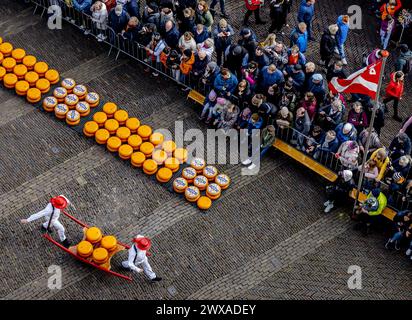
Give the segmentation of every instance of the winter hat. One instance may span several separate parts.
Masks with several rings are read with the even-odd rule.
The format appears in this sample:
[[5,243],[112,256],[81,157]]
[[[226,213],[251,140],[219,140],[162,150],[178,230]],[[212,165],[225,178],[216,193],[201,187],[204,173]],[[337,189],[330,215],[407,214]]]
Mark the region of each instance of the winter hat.
[[400,47],[400,51],[403,53],[407,53],[409,50],[409,48],[407,44],[402,44]]
[[342,20],[344,23],[348,23],[350,18],[348,15],[344,15]]
[[208,96],[209,100],[211,101],[215,101],[217,97],[217,95],[215,91],[213,90],[211,90]]
[[120,16],[123,11],[123,6],[121,4],[117,4],[115,8],[115,12],[117,16]]
[[352,178],[353,176],[353,172],[349,170],[343,170],[342,175],[343,178],[345,182],[349,182]]
[[323,80],[323,78],[321,74],[317,73],[315,74],[314,74],[312,78],[314,80],[312,81],[316,81],[319,82]]
[[155,2],[151,2],[147,5],[152,11],[157,12],[158,12],[159,9],[157,4]]
[[289,112],[288,108],[286,107],[282,107],[280,111],[281,116],[285,118],[288,116]]
[[338,25],[336,24],[332,24],[334,25],[330,25],[328,29],[329,29],[329,31],[332,35],[336,35],[339,29]]
[[141,236],[142,235],[137,235],[133,240],[133,242],[135,242],[139,250],[146,251],[150,249],[151,245],[151,241],[149,238]]
[[400,184],[402,184],[405,180],[405,179],[400,172],[396,172],[392,175],[394,176],[392,177],[395,183]]
[[64,209],[68,206],[69,202],[67,198],[64,196],[60,195],[56,197],[55,197],[50,200],[50,202],[52,205],[54,207],[58,209]]
[[376,188],[371,191],[373,196],[373,197],[377,198],[379,196],[380,192],[381,192],[379,188]]
[[212,61],[213,62],[209,62],[207,65],[207,69],[211,70],[212,71],[216,70],[217,66],[217,63]]
[[351,150],[353,150],[357,148],[358,146],[358,144],[354,141],[349,141],[348,145],[348,149]]
[[185,49],[183,52],[183,54],[187,57],[191,57],[192,53],[193,52],[189,49]]
[[344,134],[348,134],[352,131],[353,127],[354,126],[350,123],[346,123],[343,127],[343,132]]
[[240,36],[244,36],[249,35],[251,34],[251,30],[248,28],[243,28],[240,32]]
[[242,52],[242,47],[238,45],[233,49],[233,55],[236,56],[240,55]]
[[376,211],[379,207],[379,203],[375,197],[369,197],[364,203],[363,207],[368,211]]
[[275,133],[275,127],[272,125],[268,125],[267,128],[270,133]]
[[226,103],[226,99],[224,98],[220,97],[218,98],[217,99],[217,104],[224,105]]
[[293,66],[293,70],[295,71],[299,71],[303,69],[301,64],[297,64]]

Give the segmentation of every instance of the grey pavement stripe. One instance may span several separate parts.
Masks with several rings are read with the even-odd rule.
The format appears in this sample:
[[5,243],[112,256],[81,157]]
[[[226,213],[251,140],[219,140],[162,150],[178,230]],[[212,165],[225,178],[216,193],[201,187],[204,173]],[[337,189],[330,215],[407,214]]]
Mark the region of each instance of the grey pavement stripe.
[[17,15],[13,15],[10,19],[7,19],[1,22],[0,23],[0,29],[2,37],[7,37],[22,32],[26,29],[33,26],[37,25],[39,22],[38,18],[31,17],[33,9],[31,7],[21,11]]
[[321,218],[311,225],[295,234],[281,243],[257,257],[249,261],[232,272],[210,283],[188,297],[188,299],[222,299],[227,300],[242,296],[242,293],[257,286],[263,281],[304,256],[315,251],[315,250],[344,232],[349,228],[351,224],[349,219],[342,220],[337,218],[337,214],[333,214]]
[[0,126],[7,124],[9,122],[14,120],[35,110],[29,103],[25,101],[23,97],[14,96],[9,99],[5,101],[0,104]]

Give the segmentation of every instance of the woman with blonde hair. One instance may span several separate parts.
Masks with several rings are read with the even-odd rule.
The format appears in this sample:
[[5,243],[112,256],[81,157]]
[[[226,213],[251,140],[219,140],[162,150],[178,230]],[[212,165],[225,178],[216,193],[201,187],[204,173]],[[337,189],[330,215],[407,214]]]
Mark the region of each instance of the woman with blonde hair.
[[196,10],[196,23],[204,25],[208,32],[211,32],[211,27],[213,23],[213,17],[209,9],[209,7],[205,0],[200,0],[198,3]]

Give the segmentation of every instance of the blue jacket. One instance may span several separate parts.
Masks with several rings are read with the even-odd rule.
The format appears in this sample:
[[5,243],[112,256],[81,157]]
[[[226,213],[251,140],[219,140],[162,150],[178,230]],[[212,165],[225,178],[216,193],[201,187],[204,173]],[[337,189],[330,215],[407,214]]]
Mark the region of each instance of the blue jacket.
[[290,36],[291,42],[291,46],[296,45],[298,46],[301,53],[305,53],[307,51],[308,41],[308,34],[306,30],[304,33],[303,32],[302,34],[298,28],[295,28],[292,32]]
[[299,71],[301,72],[293,73],[292,72],[291,76],[293,80],[293,84],[298,91],[302,91],[301,90],[303,87],[305,80],[305,75],[303,71]]
[[192,33],[193,33],[195,42],[198,44],[203,42],[210,37],[209,33],[207,29],[208,28],[204,28],[203,32],[200,34],[199,35],[196,31],[196,26],[195,26]]
[[254,123],[252,122],[252,118],[249,119],[248,123],[248,127],[247,127],[249,135],[250,134],[253,129],[261,129],[261,128],[263,125],[263,121],[262,117],[259,117],[258,121]]
[[219,93],[224,93],[228,92],[233,93],[236,88],[238,84],[238,80],[234,74],[231,74],[231,76],[228,80],[224,79],[220,73],[216,76],[214,83],[214,89]]
[[312,92],[316,97],[318,99],[318,103],[322,103],[324,99],[326,94],[325,82],[323,79],[319,84],[315,84],[313,81],[313,75],[309,82],[308,87],[308,92]]
[[129,18],[129,14],[124,10],[123,10],[121,15],[119,16],[117,16],[114,9],[112,9],[109,14],[109,24],[113,29],[116,33],[119,33],[126,27],[130,17]]
[[179,30],[177,28],[175,24],[172,29],[165,33],[164,38],[164,40],[168,46],[174,49],[178,47],[178,44],[180,36]]
[[333,141],[329,142],[328,147],[326,148],[322,145],[324,144],[326,139],[326,134],[322,139],[319,146],[320,150],[329,152],[336,153],[339,147],[339,142],[337,138],[336,137]]
[[314,16],[314,5],[307,5],[306,0],[302,0],[300,5],[297,18],[298,20],[298,22],[304,22],[308,25],[310,24]]
[[344,23],[343,20],[343,16],[339,16],[337,23],[337,24],[339,28],[336,38],[338,45],[343,45],[346,41],[348,36],[349,30],[349,25]]
[[84,12],[85,11],[86,13],[90,11],[90,8],[92,4],[92,1],[90,0],[72,0],[73,5],[76,10]]
[[263,88],[267,88],[272,85],[277,84],[279,85],[280,83],[284,82],[284,76],[282,72],[278,69],[273,73],[269,75],[268,70],[269,66],[264,66],[260,74],[261,78],[260,85]]
[[345,124],[346,123],[341,123],[335,128],[336,136],[339,141],[339,144],[341,144],[345,142],[350,140],[352,141],[356,141],[357,135],[357,133],[355,128],[353,125],[352,131],[348,133],[350,134],[345,135],[343,132],[343,128]]

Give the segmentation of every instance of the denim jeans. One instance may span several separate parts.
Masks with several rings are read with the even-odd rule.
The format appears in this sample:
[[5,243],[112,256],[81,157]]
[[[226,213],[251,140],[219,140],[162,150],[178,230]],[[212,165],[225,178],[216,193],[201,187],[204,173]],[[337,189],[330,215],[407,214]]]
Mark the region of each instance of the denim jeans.
[[381,30],[380,33],[381,42],[382,46],[382,49],[386,50],[389,44],[389,43],[391,36],[391,32],[386,32]]
[[346,57],[344,44],[339,45],[338,43],[337,49],[338,47],[339,54],[341,58],[341,59],[345,59]]
[[207,118],[210,119],[212,118],[213,108],[214,110],[214,105],[213,105],[209,102],[207,102],[204,106],[202,111],[201,116],[203,119],[207,114]]
[[401,231],[396,232],[391,238],[390,241],[393,242],[397,241],[398,243],[403,237],[403,232]]

